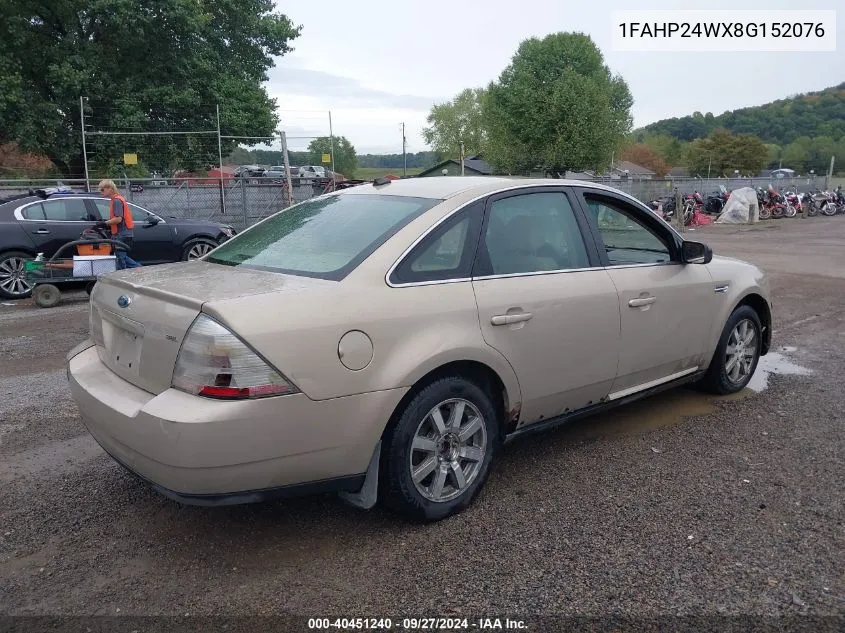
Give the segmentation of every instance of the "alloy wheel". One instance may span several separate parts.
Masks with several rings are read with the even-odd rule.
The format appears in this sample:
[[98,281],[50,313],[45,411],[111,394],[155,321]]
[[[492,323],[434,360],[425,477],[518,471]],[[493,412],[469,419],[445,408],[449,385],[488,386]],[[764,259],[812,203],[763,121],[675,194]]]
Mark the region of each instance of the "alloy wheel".
[[476,406],[462,397],[444,401],[432,408],[420,423],[414,435],[409,463],[411,477],[417,491],[426,499],[436,502],[445,502],[457,498],[473,483],[480,473],[486,452],[487,440],[486,422]]
[[759,343],[756,328],[750,319],[743,319],[736,324],[729,337],[726,349],[725,366],[725,371],[729,380],[736,385],[741,384],[749,378],[753,369],[759,350]]
[[0,288],[9,296],[13,298],[26,296],[31,290],[31,285],[26,281],[25,274],[25,258],[13,256],[0,261]]
[[210,244],[206,242],[199,242],[193,245],[192,245],[188,252],[188,260],[198,259],[204,256],[210,252],[215,247]]

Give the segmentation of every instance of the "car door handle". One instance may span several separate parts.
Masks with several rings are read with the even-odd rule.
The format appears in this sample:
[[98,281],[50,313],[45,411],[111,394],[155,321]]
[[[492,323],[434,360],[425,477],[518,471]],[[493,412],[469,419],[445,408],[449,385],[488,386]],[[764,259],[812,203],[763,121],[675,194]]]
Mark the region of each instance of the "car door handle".
[[47,229],[39,229],[35,231],[34,230],[34,234],[48,234],[51,232]]
[[525,313],[496,315],[491,318],[491,324],[495,326],[507,325],[515,323],[524,322],[529,320],[533,317],[532,313],[524,312]]
[[656,297],[653,296],[649,297],[645,297],[628,300],[629,307],[636,308],[646,306],[651,304],[656,301]]

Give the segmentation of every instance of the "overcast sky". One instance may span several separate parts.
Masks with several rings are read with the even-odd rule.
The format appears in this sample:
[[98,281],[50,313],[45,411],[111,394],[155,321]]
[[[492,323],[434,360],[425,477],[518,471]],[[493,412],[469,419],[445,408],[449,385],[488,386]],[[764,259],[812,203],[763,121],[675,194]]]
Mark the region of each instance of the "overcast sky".
[[[282,11],[303,28],[301,36],[292,42],[296,51],[279,59],[269,74],[268,90],[278,101],[282,125],[289,137],[327,135],[329,130],[327,111],[331,110],[334,134],[347,136],[359,153],[401,153],[401,122],[406,124],[409,152],[427,149],[420,133],[432,104],[448,100],[464,88],[484,86],[499,76],[523,39],[561,31],[580,31],[589,34],[601,49],[610,68],[626,78],[634,98],[633,114],[635,127],[664,118],[708,111],[716,114],[838,84],[845,79],[845,7],[840,0],[759,0],[755,2],[712,0],[706,2],[595,0],[574,2],[565,0],[440,0],[393,2],[326,0],[276,3]],[[731,53],[715,50],[704,53],[614,53],[611,49],[611,11],[619,9],[763,9],[840,9],[837,16],[837,52],[806,53]],[[309,139],[290,139],[290,149],[304,149]]]

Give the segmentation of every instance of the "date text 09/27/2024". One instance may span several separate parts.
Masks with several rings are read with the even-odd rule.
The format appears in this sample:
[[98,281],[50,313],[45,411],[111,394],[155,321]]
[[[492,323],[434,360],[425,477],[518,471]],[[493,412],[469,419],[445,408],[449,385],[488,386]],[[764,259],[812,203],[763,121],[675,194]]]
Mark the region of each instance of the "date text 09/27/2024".
[[522,620],[506,618],[462,618],[425,617],[393,619],[387,618],[308,618],[308,629],[315,630],[403,630],[407,631],[470,630],[528,630],[527,624]]
[[622,38],[741,38],[745,37],[806,38],[823,38],[825,34],[824,24],[817,22],[752,22],[748,23],[738,22],[665,22],[661,23],[639,22],[623,22],[616,25],[620,30]]

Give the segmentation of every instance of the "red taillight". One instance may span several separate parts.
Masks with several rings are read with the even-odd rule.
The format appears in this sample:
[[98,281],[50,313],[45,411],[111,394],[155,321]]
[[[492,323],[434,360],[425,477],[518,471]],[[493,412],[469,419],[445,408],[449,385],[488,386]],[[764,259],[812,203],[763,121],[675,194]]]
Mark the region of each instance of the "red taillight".
[[249,397],[249,388],[243,388],[219,387],[207,386],[203,386],[199,391],[198,395],[215,398],[228,399],[240,399]]
[[214,398],[223,399],[239,399],[260,397],[272,395],[280,395],[291,392],[290,388],[274,385],[261,385],[259,386],[239,388],[233,387],[203,386],[199,391],[198,395]]
[[192,325],[181,346],[173,373],[172,387],[196,395],[212,398],[233,400],[255,398],[296,393],[296,387],[226,328],[205,315],[200,315]]

